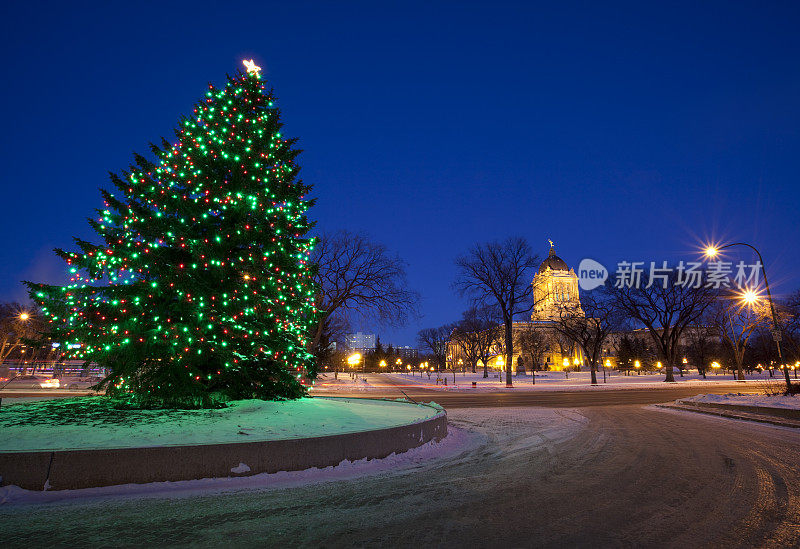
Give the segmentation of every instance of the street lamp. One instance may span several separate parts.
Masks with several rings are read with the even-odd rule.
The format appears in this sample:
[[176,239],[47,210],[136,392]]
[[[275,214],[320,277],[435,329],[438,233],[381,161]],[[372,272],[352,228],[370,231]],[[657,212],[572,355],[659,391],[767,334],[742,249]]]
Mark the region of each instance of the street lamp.
[[385,360],[381,360],[379,364],[381,366],[379,367],[385,368],[387,364]]
[[22,321],[27,321],[30,317],[29,313],[25,312],[21,312],[19,315],[19,319]]
[[361,360],[362,357],[360,353],[354,353],[348,357],[347,361],[350,366],[354,368],[358,365]]
[[[779,362],[783,367],[787,388],[791,388],[791,383],[787,364],[783,364],[781,345],[781,334],[778,325],[777,317],[772,296],[767,277],[765,264],[759,251],[753,246],[749,244],[740,242],[736,242],[720,246],[708,246],[705,250],[705,255],[710,258],[716,257],[721,250],[735,246],[746,246],[755,252],[758,257],[760,263],[769,302],[773,325],[772,334],[776,344]],[[754,292],[750,292],[753,294],[753,299],[755,299]]]

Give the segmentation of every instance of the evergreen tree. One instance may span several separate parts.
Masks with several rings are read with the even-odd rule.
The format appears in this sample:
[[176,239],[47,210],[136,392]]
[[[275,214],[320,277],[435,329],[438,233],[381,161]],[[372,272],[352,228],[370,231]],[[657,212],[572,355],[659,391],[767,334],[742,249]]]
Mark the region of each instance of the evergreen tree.
[[96,220],[88,220],[103,244],[74,239],[80,251],[55,250],[69,265],[72,277],[67,287],[28,283],[31,295],[49,318],[51,338],[73,348],[71,357],[92,361],[111,369],[103,383],[109,395],[130,397],[136,404],[146,406],[207,406],[221,400],[244,398],[295,398],[304,394],[303,374],[314,367],[312,355],[306,350],[308,331],[316,315],[309,257],[314,242],[306,236],[310,226],[305,213],[313,202],[306,197],[311,188],[298,179],[296,140],[284,138],[272,91],[267,90],[256,66],[246,61],[247,70],[228,78],[224,88],[210,87],[189,118],[180,118],[176,144],[151,145],[155,162],[135,154],[136,165],[120,175],[110,174],[116,193],[101,190],[105,203]]

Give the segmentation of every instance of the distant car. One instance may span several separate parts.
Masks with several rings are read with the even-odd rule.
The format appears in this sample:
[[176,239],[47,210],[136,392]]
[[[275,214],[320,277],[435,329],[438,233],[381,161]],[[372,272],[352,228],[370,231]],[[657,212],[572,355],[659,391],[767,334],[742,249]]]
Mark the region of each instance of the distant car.
[[14,389],[37,389],[42,388],[41,383],[49,380],[49,378],[27,374],[13,377],[7,382],[4,384],[3,388]]
[[72,390],[87,390],[101,381],[103,378],[99,376],[89,376],[87,377],[66,377],[62,378],[60,387]]
[[71,376],[55,378],[27,374],[13,377],[10,380],[0,381],[0,388],[13,389],[58,389],[81,390],[88,390],[93,386],[100,382],[103,378],[99,376],[87,376],[83,377]]

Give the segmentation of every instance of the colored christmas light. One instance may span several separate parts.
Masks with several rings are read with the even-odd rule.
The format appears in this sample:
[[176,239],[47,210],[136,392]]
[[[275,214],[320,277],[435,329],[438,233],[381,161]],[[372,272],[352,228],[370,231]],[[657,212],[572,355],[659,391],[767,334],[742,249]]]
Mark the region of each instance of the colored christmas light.
[[111,368],[106,383],[107,393],[157,405],[205,405],[223,399],[296,397],[303,394],[302,381],[305,371],[314,368],[313,356],[306,350],[309,330],[316,318],[309,256],[314,241],[306,236],[310,226],[305,213],[313,202],[306,197],[311,189],[298,178],[296,140],[282,137],[279,113],[272,92],[268,91],[253,60],[244,62],[248,72],[235,74],[220,90],[211,85],[191,116],[181,119],[174,144],[150,145],[155,161],[134,154],[136,164],[120,175],[110,175],[116,192],[101,191],[106,205],[90,223],[103,244],[74,239],[79,251],[55,250],[68,264],[71,278],[67,287],[29,283],[30,293],[49,319],[53,341],[72,347],[71,356]]

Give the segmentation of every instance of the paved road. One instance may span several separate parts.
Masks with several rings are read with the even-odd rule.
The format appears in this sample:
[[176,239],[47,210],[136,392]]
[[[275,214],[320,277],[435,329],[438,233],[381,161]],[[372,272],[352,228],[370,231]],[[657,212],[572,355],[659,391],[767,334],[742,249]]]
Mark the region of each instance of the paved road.
[[566,388],[562,391],[543,390],[539,391],[524,390],[503,392],[467,392],[429,389],[414,386],[390,376],[378,374],[366,374],[367,380],[375,389],[350,392],[317,390],[314,395],[344,396],[356,398],[397,398],[406,395],[420,402],[434,401],[446,408],[477,407],[510,407],[523,406],[568,407],[604,406],[626,404],[650,404],[667,402],[700,394],[722,394],[732,392],[759,392],[760,387],[733,382],[724,384],[694,385],[677,384],[658,389],[633,387],[621,389],[598,388],[594,390],[583,390],[577,391]]
[[169,498],[103,498],[62,504],[0,506],[0,528],[4,546],[159,546],[185,544],[200,546],[348,547],[353,546],[395,547],[642,546],[794,547],[800,544],[800,432],[720,419],[697,414],[663,412],[643,406],[594,406],[578,410],[533,408],[451,409],[451,424],[469,431],[472,442],[458,454],[356,479],[280,489],[228,492]]

